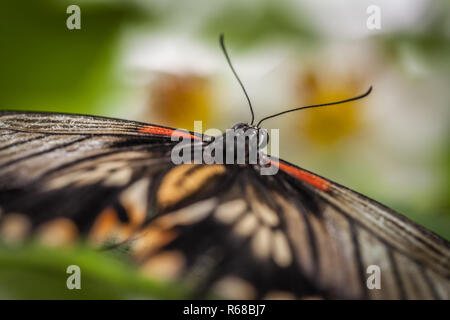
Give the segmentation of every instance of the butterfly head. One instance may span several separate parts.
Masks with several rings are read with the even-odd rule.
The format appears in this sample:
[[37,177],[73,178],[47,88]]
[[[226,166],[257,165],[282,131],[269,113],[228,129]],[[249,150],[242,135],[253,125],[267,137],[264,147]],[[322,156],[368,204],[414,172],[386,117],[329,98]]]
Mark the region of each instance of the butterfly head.
[[257,126],[245,123],[236,123],[232,128],[235,132],[237,137],[243,135],[249,138],[249,140],[255,137],[259,138],[258,139],[258,145],[261,149],[262,148],[268,143],[269,139],[268,133],[267,129],[257,127]]

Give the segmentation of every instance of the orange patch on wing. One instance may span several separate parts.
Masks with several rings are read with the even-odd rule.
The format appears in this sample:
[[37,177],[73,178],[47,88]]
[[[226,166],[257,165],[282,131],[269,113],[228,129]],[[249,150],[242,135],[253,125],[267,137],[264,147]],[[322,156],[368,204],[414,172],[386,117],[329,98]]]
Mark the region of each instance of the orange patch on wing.
[[291,175],[317,188],[323,191],[328,191],[330,187],[330,182],[313,174],[295,167],[274,160],[270,160],[271,164],[277,165],[282,170]]
[[197,136],[187,133],[175,130],[172,129],[148,125],[150,126],[145,126],[138,130],[142,133],[147,133],[159,135],[170,136],[175,135],[173,136],[184,138],[189,138],[197,140],[201,140],[202,139],[198,136]]
[[176,238],[177,234],[174,230],[169,230],[164,228],[157,225],[158,226],[151,226],[147,227],[138,235],[133,243],[132,250],[134,256],[138,259],[144,258],[149,254],[153,253]]
[[[182,164],[171,169],[164,177],[157,192],[157,196],[158,206],[161,208],[167,208],[179,202],[202,189],[203,186],[211,179],[213,179],[225,174],[226,170],[225,166],[217,164],[206,165]],[[188,174],[191,169],[197,169],[193,171]]]
[[107,240],[114,232],[117,228],[120,223],[118,218],[114,209],[109,207],[104,210],[100,214],[95,221],[89,235],[89,240],[97,244],[101,244]]
[[131,234],[134,228],[128,224],[124,224],[120,221],[114,208],[108,207],[102,211],[95,221],[91,230],[88,237],[89,241],[97,245],[101,245],[109,240],[113,239],[118,242],[126,240]]
[[227,299],[238,299],[242,300],[251,299],[255,299],[257,293],[255,287],[249,282],[239,277],[231,275],[229,275],[222,278],[215,283],[213,287],[213,292],[217,293],[221,297]]

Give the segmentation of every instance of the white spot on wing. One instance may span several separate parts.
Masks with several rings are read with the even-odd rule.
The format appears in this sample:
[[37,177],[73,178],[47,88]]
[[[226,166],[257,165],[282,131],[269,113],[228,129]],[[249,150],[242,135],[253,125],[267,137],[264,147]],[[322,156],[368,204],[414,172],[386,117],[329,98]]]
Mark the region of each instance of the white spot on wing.
[[234,228],[233,230],[239,235],[243,237],[250,236],[258,225],[258,221],[254,213],[250,212],[248,212],[237,224]]
[[213,288],[213,292],[215,292],[225,299],[254,299],[256,295],[256,291],[254,287],[250,283],[243,279],[239,278],[235,276],[226,276],[218,281]]
[[210,199],[198,202],[186,207],[164,216],[157,220],[164,226],[169,227],[175,225],[187,225],[199,222],[207,217],[209,213],[213,210],[217,203],[216,199]]
[[238,200],[233,200],[222,204],[216,209],[215,216],[221,222],[229,224],[234,222],[245,210],[247,206],[244,200],[240,199],[236,199]]
[[272,253],[274,260],[280,267],[286,267],[290,265],[292,261],[292,257],[288,242],[286,236],[280,231],[278,230],[274,232]]
[[106,186],[121,186],[125,185],[130,181],[132,174],[132,169],[128,167],[124,167],[110,174],[102,183]]
[[271,230],[268,227],[264,226],[260,226],[253,238],[252,239],[251,243],[252,249],[256,257],[258,257],[264,259],[268,258],[270,254],[271,246],[271,242],[273,239]]
[[153,278],[162,278],[167,280],[171,280],[178,276],[184,267],[185,263],[185,259],[182,253],[177,251],[167,251],[159,254],[153,257],[147,262],[142,267],[144,274],[145,274]]
[[270,226],[275,226],[279,223],[279,219],[276,213],[271,209],[265,205],[260,203],[257,200],[254,204],[254,210],[258,215],[264,223]]
[[134,183],[129,187],[120,195],[120,199],[121,203],[126,210],[130,219],[131,224],[136,225],[140,225],[145,219],[147,212],[148,190],[149,185],[150,181],[149,178],[144,178]]

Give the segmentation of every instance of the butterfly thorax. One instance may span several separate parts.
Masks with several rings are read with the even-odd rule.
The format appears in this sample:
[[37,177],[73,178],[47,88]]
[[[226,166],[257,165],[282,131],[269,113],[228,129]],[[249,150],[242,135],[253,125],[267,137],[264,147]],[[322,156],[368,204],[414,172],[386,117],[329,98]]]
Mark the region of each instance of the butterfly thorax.
[[222,158],[226,164],[258,164],[263,156],[264,155],[263,150],[267,144],[269,138],[266,129],[261,129],[257,127],[243,123],[238,123],[228,130],[222,135],[217,137],[206,147],[207,153],[207,159],[210,155],[210,161],[213,158]]

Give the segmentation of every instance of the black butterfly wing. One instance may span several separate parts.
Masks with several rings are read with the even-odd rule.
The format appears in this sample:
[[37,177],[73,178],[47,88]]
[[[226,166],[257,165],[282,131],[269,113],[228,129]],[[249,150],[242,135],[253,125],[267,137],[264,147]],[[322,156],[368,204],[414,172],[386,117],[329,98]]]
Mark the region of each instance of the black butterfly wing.
[[[19,238],[33,230],[49,241],[65,241],[90,233],[101,213],[115,207],[117,216],[109,216],[111,228],[123,229],[118,236],[120,240],[130,234],[152,214],[151,207],[147,205],[148,190],[156,188],[157,181],[172,165],[170,158],[170,151],[177,142],[171,140],[170,134],[173,129],[135,122],[92,116],[46,113],[16,112],[0,112],[0,206],[3,216],[1,231],[4,237]],[[132,198],[140,196],[146,200],[139,201]]]
[[[212,292],[230,298],[444,298],[448,298],[448,243],[385,207],[352,191],[284,162],[277,162],[281,170],[274,176],[261,176],[255,166],[215,165],[173,165],[170,161],[170,151],[174,145],[167,136],[172,129],[106,118],[67,115],[16,113],[3,113],[0,121],[4,139],[0,151],[0,204],[4,213],[0,229],[5,237],[17,237],[33,228],[40,239],[52,243],[63,242],[73,234],[84,234],[89,240],[100,244],[110,240],[127,242],[132,256],[145,272],[155,277],[181,279],[195,288],[199,297]],[[368,265],[378,265],[381,270],[381,289],[367,290]]]
[[[301,241],[292,241],[293,246],[297,248],[299,262],[305,272],[313,278],[320,287],[325,288],[334,296],[341,296],[342,293],[351,298],[405,299],[450,299],[450,247],[449,242],[411,221],[404,216],[352,190],[314,175],[318,179],[326,184],[320,185],[315,180],[315,186],[297,177],[306,171],[285,162],[281,162],[278,181],[285,186],[283,211],[285,215],[290,211],[291,224],[302,225],[304,230],[308,230],[309,243],[308,250],[298,243],[308,243],[305,239]],[[370,266],[380,267],[381,289],[368,289],[367,280],[373,271]],[[298,201],[298,193],[306,192],[312,203],[309,207]],[[296,228],[292,228],[290,240],[294,236]],[[294,213],[301,211],[300,215]]]
[[[280,171],[274,176],[261,176],[254,166],[184,165],[175,168],[162,181],[162,194],[175,186],[185,188],[184,184],[199,183],[207,176],[218,177],[208,181],[210,193],[199,198],[192,192],[170,204],[165,213],[153,220],[141,237],[136,240],[136,256],[148,274],[182,279],[196,284],[199,293],[214,292],[229,298],[292,298],[385,299],[449,299],[449,243],[389,209],[357,193],[284,162],[280,162]],[[370,266],[378,266],[381,277],[381,288],[369,289],[367,283],[373,271]]]
[[[294,267],[289,277],[275,263],[261,269],[261,262],[253,256],[249,234],[254,231],[255,216],[249,213],[246,219],[234,226],[243,210],[260,210],[242,196],[253,190],[252,186],[259,181],[254,171],[236,166],[210,165],[173,165],[170,160],[170,151],[174,145],[167,134],[169,129],[133,122],[79,115],[5,112],[0,116],[0,206],[3,213],[0,224],[0,235],[6,241],[17,241],[31,235],[48,244],[64,244],[86,236],[88,241],[101,245],[107,242],[126,242],[130,247],[134,260],[141,266],[143,271],[155,277],[174,279],[182,278],[195,287],[199,296],[214,291],[225,296],[231,290],[231,297],[262,297],[279,286],[287,292],[291,282],[308,295],[316,291]],[[232,289],[237,285],[239,290]]]

